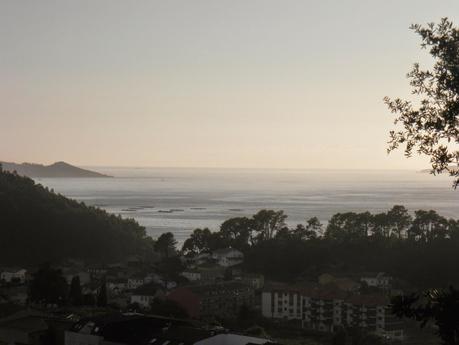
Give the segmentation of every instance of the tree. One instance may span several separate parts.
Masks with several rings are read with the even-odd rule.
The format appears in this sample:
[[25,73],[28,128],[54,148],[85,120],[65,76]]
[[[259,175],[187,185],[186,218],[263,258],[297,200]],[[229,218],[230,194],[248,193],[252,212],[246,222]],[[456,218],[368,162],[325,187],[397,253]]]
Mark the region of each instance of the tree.
[[372,232],[373,236],[375,236],[379,238],[385,237],[389,237],[390,236],[390,232],[391,224],[390,224],[388,215],[384,212],[376,214],[373,217],[373,225]]
[[153,314],[167,317],[180,318],[189,318],[187,311],[181,307],[178,303],[172,300],[155,298],[150,304],[151,312]]
[[297,230],[292,231],[287,227],[285,226],[277,231],[275,237],[276,240],[289,240],[293,238],[291,237],[295,235],[294,231]]
[[388,222],[391,227],[393,232],[397,235],[398,238],[402,238],[403,235],[407,230],[411,223],[412,218],[405,207],[401,205],[394,205],[387,213]]
[[409,230],[408,231],[408,237],[414,240],[424,242],[431,242],[435,239],[441,238],[445,238],[448,234],[448,227],[449,223],[447,219],[439,215],[436,211],[432,210],[428,211],[423,210],[415,211],[415,217]]
[[197,228],[199,229],[195,229],[188,239],[184,243],[181,250],[185,253],[199,253],[227,247],[231,245],[231,241],[223,236],[222,232],[212,232],[207,228],[201,229]]
[[174,237],[173,233],[169,232],[160,235],[155,244],[155,250],[157,250],[163,257],[168,258],[176,251],[175,245],[176,247],[177,242]]
[[72,305],[77,306],[81,305],[83,302],[82,292],[79,275],[78,277],[78,275],[72,278],[70,286],[69,299],[69,301]]
[[228,220],[222,223],[220,229],[221,236],[228,241],[231,246],[240,250],[243,250],[247,248],[251,233],[253,229],[253,220],[246,217],[236,217]]
[[98,307],[106,307],[108,298],[107,295],[107,291],[105,277],[103,280],[102,278],[101,284],[99,288],[97,296],[96,303]]
[[44,264],[38,271],[33,274],[32,280],[29,286],[30,293],[29,296],[31,301],[40,303],[61,305],[65,302],[67,295],[67,291],[68,287],[65,279],[62,274],[62,271],[58,269],[54,269],[48,264]]
[[[432,174],[447,172],[454,177],[453,188],[459,186],[459,152],[457,148],[459,140],[459,28],[453,27],[453,23],[444,17],[439,24],[431,23],[426,26],[415,24],[410,27],[421,37],[423,49],[428,49],[435,62],[431,70],[423,70],[417,62],[408,74],[413,94],[419,97],[417,106],[406,100],[385,98],[385,102],[392,113],[396,114],[395,124],[401,124],[401,128],[390,132],[389,152],[398,149],[400,145],[404,145],[405,156],[410,157],[414,151],[430,158]],[[411,318],[420,322],[422,327],[430,321],[435,323],[442,342],[447,345],[459,345],[459,291],[451,287],[447,291],[429,290],[422,296],[414,294],[393,299],[393,310],[398,316]],[[409,238],[431,244],[433,239],[449,237],[448,230],[450,225],[456,230],[455,224],[439,216],[433,211],[416,211],[415,218],[408,232]]]
[[210,230],[207,228],[201,229],[199,228],[194,230],[188,239],[186,239],[182,247],[182,251],[186,253],[190,252],[193,253],[199,253],[205,251],[210,251],[210,239],[212,235]]
[[306,226],[299,224],[297,226],[292,232],[294,237],[299,239],[302,240],[307,240],[314,239],[321,235],[322,235],[323,229],[323,225],[322,225],[317,217],[313,217],[308,220],[307,221]]
[[274,238],[277,232],[285,226],[285,221],[287,217],[282,210],[278,211],[270,210],[261,210],[256,214],[252,217],[254,234],[252,234],[251,242],[255,242],[267,240]]
[[384,101],[392,113],[396,114],[395,124],[402,124],[399,128],[390,132],[390,138],[388,152],[398,149],[400,145],[404,145],[405,156],[410,157],[414,151],[429,157],[433,174],[447,172],[454,177],[454,188],[459,185],[459,152],[457,148],[459,141],[459,28],[455,27],[447,18],[443,18],[439,24],[431,23],[426,26],[415,24],[410,28],[421,37],[421,47],[428,50],[434,61],[432,69],[423,70],[417,62],[408,74],[413,94],[418,97],[416,106],[412,101],[385,97]]
[[169,282],[179,279],[181,273],[185,268],[182,262],[179,257],[175,256],[176,257],[171,257],[163,259],[157,266],[158,273],[160,274],[163,279],[164,283],[164,288],[168,289]]
[[306,229],[310,232],[306,234],[307,239],[312,239],[322,235],[323,233],[323,225],[322,225],[317,217],[313,217],[307,220]]
[[367,237],[369,232],[370,227],[372,222],[372,215],[368,212],[358,214],[353,212],[348,212],[344,213],[338,213],[332,216],[327,227],[325,235],[326,238],[337,240],[352,240]]
[[451,287],[446,290],[429,290],[422,294],[417,294],[413,293],[405,296],[397,296],[392,299],[392,310],[394,314],[400,317],[405,317],[420,322],[421,327],[425,327],[429,322],[433,322],[437,328],[437,332],[444,345],[459,345],[459,291]]

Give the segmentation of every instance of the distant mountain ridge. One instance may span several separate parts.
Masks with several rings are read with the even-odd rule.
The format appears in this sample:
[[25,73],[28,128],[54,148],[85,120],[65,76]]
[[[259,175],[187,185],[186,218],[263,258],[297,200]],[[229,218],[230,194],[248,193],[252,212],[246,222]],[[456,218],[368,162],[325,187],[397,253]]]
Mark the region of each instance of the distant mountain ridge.
[[111,176],[84,169],[74,166],[62,161],[49,165],[45,165],[30,163],[24,163],[20,164],[8,162],[0,162],[4,170],[12,172],[16,171],[19,175],[34,178],[107,178]]

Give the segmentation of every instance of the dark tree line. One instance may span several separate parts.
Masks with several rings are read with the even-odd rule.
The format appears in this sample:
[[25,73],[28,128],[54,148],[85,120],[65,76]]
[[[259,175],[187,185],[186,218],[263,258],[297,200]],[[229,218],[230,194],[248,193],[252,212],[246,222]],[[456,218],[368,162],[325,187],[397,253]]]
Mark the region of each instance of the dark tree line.
[[219,231],[213,232],[208,229],[196,229],[185,242],[182,249],[185,254],[204,252],[231,246],[244,252],[247,269],[263,273],[269,278],[287,281],[303,278],[314,278],[320,273],[338,271],[342,273],[360,271],[383,271],[406,280],[415,286],[424,287],[445,286],[451,283],[459,283],[459,278],[456,273],[459,269],[459,258],[455,253],[459,252],[459,224],[457,220],[444,218],[435,211],[417,210],[412,216],[404,206],[396,205],[386,212],[374,214],[367,212],[358,213],[352,212],[334,214],[325,227],[315,216],[304,223],[290,229],[285,222],[287,217],[283,211],[263,210],[251,217],[240,217],[229,219],[222,224]]
[[69,287],[60,269],[53,268],[50,264],[43,264],[37,271],[33,273],[29,286],[29,302],[45,305],[51,304],[61,306],[65,305],[76,306],[80,306],[85,305],[90,306],[107,307],[107,292],[106,282],[104,278],[100,282],[95,296],[90,293],[85,295],[83,294],[79,276],[73,276]]
[[120,260],[131,254],[139,254],[147,256],[153,252],[154,241],[146,235],[145,229],[131,219],[123,219],[119,216],[111,215],[104,211],[64,197],[51,191],[28,178],[0,170],[0,261],[5,264],[35,264],[48,261],[54,262],[67,258],[81,258],[101,262]]

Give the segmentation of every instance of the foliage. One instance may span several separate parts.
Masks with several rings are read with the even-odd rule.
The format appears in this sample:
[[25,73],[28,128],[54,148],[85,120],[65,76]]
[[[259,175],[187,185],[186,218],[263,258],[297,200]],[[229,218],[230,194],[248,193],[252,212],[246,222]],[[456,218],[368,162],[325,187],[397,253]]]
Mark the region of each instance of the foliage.
[[155,248],[164,258],[168,258],[173,255],[176,251],[176,246],[177,242],[174,237],[174,236],[171,232],[167,232],[160,235],[155,244]]
[[[459,161],[459,152],[456,147],[459,142],[459,124],[458,120],[459,110],[459,28],[455,27],[447,18],[443,18],[439,24],[430,23],[426,26],[415,24],[410,28],[421,37],[421,47],[428,50],[434,61],[433,67],[424,71],[417,62],[407,76],[410,80],[413,94],[419,97],[417,105],[408,100],[385,98],[385,102],[392,113],[396,114],[395,124],[400,123],[402,128],[390,132],[389,152],[396,149],[401,145],[405,145],[405,155],[410,157],[414,150],[421,154],[429,157],[432,165],[432,173],[448,172],[455,177],[454,187],[459,184],[459,170],[457,169]],[[454,168],[449,167],[454,163]]]
[[413,293],[406,296],[397,296],[392,299],[392,310],[394,314],[400,317],[404,317],[416,320],[424,327],[430,322],[434,323],[437,328],[437,332],[444,345],[459,345],[459,290],[451,288],[444,290],[439,290],[435,289],[429,290],[422,294]]
[[285,227],[285,221],[287,217],[282,210],[278,211],[268,210],[261,210],[252,217],[253,229],[253,233],[251,236],[251,244],[261,241],[273,239],[278,231]]
[[178,318],[187,318],[189,317],[186,311],[179,305],[174,301],[167,299],[162,299],[156,298],[150,303],[151,313],[162,316]]
[[77,306],[78,306],[82,305],[83,301],[83,299],[81,285],[79,276],[74,276],[71,281],[70,288],[69,297],[69,301],[72,305]]
[[120,260],[132,254],[147,255],[153,251],[153,241],[146,236],[145,229],[131,219],[123,219],[119,216],[111,215],[104,211],[64,197],[51,191],[28,178],[4,171],[0,171],[0,213],[1,217],[0,236],[0,262],[7,264],[33,264],[46,261],[57,262],[67,258],[77,258],[89,261],[103,262]]
[[108,298],[107,295],[107,290],[106,283],[105,279],[102,279],[100,286],[98,290],[96,301],[96,305],[99,307],[106,307]]
[[[198,253],[212,251],[216,249],[227,247],[234,243],[231,242],[231,240],[224,238],[225,234],[223,231],[217,232],[212,232],[207,228],[201,229],[199,228],[194,230],[190,236],[184,243],[181,250],[185,253]],[[240,241],[239,237],[236,241]]]
[[179,257],[175,256],[175,257],[164,258],[157,266],[157,271],[162,277],[164,281],[164,288],[168,288],[168,283],[172,281],[178,281],[183,279],[180,274],[185,268]]
[[[206,229],[197,229],[185,243],[184,248],[193,253],[227,247],[233,243],[241,243],[245,257],[244,263],[246,270],[263,273],[269,279],[287,281],[303,278],[314,279],[321,273],[338,271],[344,273],[358,270],[382,272],[405,279],[409,283],[419,287],[442,286],[459,283],[459,278],[456,273],[459,269],[459,261],[453,259],[459,249],[459,221],[452,219],[447,219],[433,211],[418,210],[414,212],[414,219],[403,205],[395,205],[388,211],[375,214],[368,212],[357,213],[353,212],[340,213],[332,216],[322,237],[322,226],[316,217],[310,218],[305,225],[301,224],[292,229],[285,225],[286,216],[282,212],[265,210],[263,214],[272,218],[282,216],[282,227],[277,223],[274,238],[259,236],[260,230],[264,227],[248,223],[256,217],[228,219],[216,233]],[[222,232],[231,232],[231,236],[223,235]],[[227,242],[224,238],[230,238],[232,242]],[[266,221],[272,224],[277,222]]]
[[29,285],[29,298],[32,302],[46,304],[54,304],[61,305],[65,303],[67,296],[68,287],[65,279],[62,274],[61,270],[52,268],[49,264],[45,264],[34,273],[32,280]]

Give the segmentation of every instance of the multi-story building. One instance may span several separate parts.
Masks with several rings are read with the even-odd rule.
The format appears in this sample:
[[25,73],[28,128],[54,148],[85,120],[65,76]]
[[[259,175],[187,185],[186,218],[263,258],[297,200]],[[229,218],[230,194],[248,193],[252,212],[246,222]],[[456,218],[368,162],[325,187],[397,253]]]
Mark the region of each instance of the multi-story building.
[[326,332],[331,332],[342,327],[359,327],[384,337],[398,340],[403,338],[403,328],[401,323],[396,317],[392,315],[388,306],[389,300],[383,295],[362,295],[347,292],[331,287],[318,286],[298,287],[287,287],[280,285],[271,285],[262,292],[262,313],[263,317],[290,320],[298,320],[303,327]]
[[181,287],[174,290],[166,297],[174,301],[187,311],[188,315],[193,318],[199,318],[216,317],[224,318],[236,316],[240,309],[243,305],[252,306],[254,303],[254,290],[250,285],[235,281],[230,281],[218,283]]

